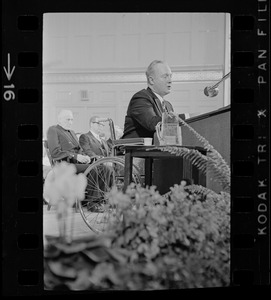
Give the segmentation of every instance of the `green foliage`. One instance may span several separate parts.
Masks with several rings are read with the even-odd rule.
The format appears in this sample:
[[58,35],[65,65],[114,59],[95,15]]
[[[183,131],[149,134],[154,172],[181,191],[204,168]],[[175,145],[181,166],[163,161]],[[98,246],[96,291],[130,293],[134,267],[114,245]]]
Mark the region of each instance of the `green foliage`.
[[[229,194],[226,193],[203,200],[200,195],[186,193],[183,185],[174,185],[168,200],[162,196],[152,187],[147,189],[140,187],[129,189],[125,195],[115,191],[113,197],[115,202],[119,197],[122,204],[118,213],[123,217],[123,221],[113,225],[112,232],[112,248],[117,249],[126,249],[129,253],[127,264],[122,266],[120,271],[116,271],[116,277],[125,270],[125,281],[114,287],[122,289],[159,289],[225,286],[229,284],[229,249],[230,237],[229,224],[230,212],[229,207],[230,203]],[[106,288],[111,287],[106,283],[107,275],[105,271],[102,286]]]
[[[48,239],[48,243],[45,248],[44,255],[44,287],[48,290],[85,290],[102,289],[99,285],[99,278],[98,273],[101,272],[101,268],[107,261],[113,266],[126,262],[127,252],[124,250],[110,249],[110,239],[105,236],[101,237],[93,235],[93,236],[72,241],[72,243],[64,243],[60,238],[50,237]],[[114,283],[118,283],[114,278],[108,269],[107,273],[110,279]],[[95,277],[93,275],[95,270]]]
[[222,162],[219,158],[216,160],[208,154],[210,153],[208,151],[206,155],[195,149],[190,149],[186,147],[174,146],[158,146],[154,148],[163,151],[168,152],[177,156],[181,156],[187,159],[201,171],[206,174],[208,172],[212,172],[214,176],[214,180],[218,181],[221,185],[224,190],[228,192],[230,191],[230,173],[228,165],[225,161]]
[[88,241],[75,241],[70,245],[63,245],[55,241],[51,241],[45,252],[45,288],[50,289],[93,290],[142,290],[182,288],[213,287],[229,286],[229,282],[230,208],[230,201],[229,194],[225,193],[209,195],[204,200],[201,195],[187,192],[185,185],[176,185],[171,188],[171,193],[167,199],[159,194],[154,187],[146,188],[130,185],[125,194],[113,189],[109,198],[111,205],[119,204],[116,217],[119,221],[111,224],[111,228],[107,236],[100,236],[94,237]]
[[188,128],[197,138],[203,145],[204,149],[208,150],[207,151],[208,165],[208,169],[209,167],[211,171],[213,171],[215,175],[215,179],[219,181],[222,185],[226,192],[230,192],[230,168],[227,163],[218,151],[202,136],[187,123],[182,119],[178,118],[179,122],[184,126]]
[[[192,184],[184,187],[186,191],[192,194],[201,195],[203,201],[204,200],[207,198],[205,197],[218,197],[219,199],[219,194],[218,194],[212,190],[208,188],[204,187],[200,185],[194,184]],[[229,193],[225,192],[223,193],[227,194]]]
[[225,166],[225,170],[226,168],[228,172],[230,172],[230,168],[228,167],[226,162],[218,151],[202,136],[187,123],[182,119],[180,118],[178,118],[179,122],[190,130],[197,138],[203,145],[204,148],[209,152],[209,156],[218,164],[216,165],[221,165]]

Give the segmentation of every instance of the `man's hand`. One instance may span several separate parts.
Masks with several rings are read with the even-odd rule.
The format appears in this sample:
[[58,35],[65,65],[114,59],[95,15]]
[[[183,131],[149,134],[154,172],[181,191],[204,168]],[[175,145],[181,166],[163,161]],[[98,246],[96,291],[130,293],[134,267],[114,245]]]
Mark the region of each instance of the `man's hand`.
[[78,154],[77,155],[77,161],[81,162],[82,163],[86,164],[90,163],[90,159],[89,156]]

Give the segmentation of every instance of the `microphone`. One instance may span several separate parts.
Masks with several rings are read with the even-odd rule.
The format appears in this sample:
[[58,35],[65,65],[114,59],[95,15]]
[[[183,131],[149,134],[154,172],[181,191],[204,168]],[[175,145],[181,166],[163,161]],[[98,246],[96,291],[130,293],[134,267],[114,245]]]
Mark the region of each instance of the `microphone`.
[[213,86],[209,86],[205,87],[204,92],[204,94],[208,97],[213,97],[217,96],[217,95],[219,91],[218,87],[220,84],[222,82],[227,79],[230,75],[231,72],[228,73],[218,82],[214,85]]
[[214,97],[218,94],[219,90],[218,88],[208,87],[209,86],[205,87],[204,92],[204,94],[208,97]]

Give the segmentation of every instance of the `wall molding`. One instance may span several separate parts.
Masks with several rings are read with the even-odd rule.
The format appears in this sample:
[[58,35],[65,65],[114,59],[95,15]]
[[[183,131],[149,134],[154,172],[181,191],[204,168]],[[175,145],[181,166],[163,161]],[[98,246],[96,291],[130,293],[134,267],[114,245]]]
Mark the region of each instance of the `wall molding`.
[[[145,71],[134,71],[134,72],[129,69],[129,71],[112,71],[104,72],[106,71],[88,72],[69,71],[63,72],[43,72],[43,84],[73,84],[96,83],[146,83]],[[173,82],[186,82],[209,81],[216,81],[220,80],[223,76],[223,71],[221,67],[211,69],[206,67],[197,70],[193,68],[189,70],[176,70],[175,68],[171,68],[173,73]]]

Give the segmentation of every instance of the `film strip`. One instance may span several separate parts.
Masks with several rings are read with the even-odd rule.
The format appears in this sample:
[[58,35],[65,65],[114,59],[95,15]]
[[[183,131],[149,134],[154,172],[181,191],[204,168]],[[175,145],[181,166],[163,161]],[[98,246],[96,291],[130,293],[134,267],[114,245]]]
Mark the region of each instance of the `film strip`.
[[232,41],[233,62],[232,67],[234,74],[232,78],[232,108],[231,121],[232,129],[231,150],[232,172],[232,212],[231,216],[232,240],[231,246],[232,280],[232,285],[261,285],[270,284],[269,277],[270,258],[269,253],[270,249],[269,230],[270,210],[268,201],[269,187],[269,163],[267,158],[269,149],[268,140],[268,116],[269,106],[268,102],[269,96],[268,72],[266,68],[269,62],[268,54],[270,50],[266,48],[268,21],[268,3],[264,1],[257,1],[257,8],[254,15],[233,16]]
[[[84,1],[73,3],[66,1],[58,1],[57,5],[49,1],[42,2],[5,0],[2,6],[3,25],[2,62],[2,135],[3,162],[2,173],[3,259],[3,291],[5,295],[39,295],[44,293],[43,288],[42,185],[42,168],[41,164],[42,150],[42,28],[43,12],[99,11],[123,11],[121,4],[108,5],[106,10],[101,6],[93,8]],[[193,1],[183,7],[177,7],[175,11],[198,12],[229,12],[231,16],[231,156],[232,180],[231,235],[231,286],[264,286],[270,284],[270,174],[269,170],[270,98],[270,37],[269,26],[270,2],[266,0],[252,0],[217,4],[212,1],[204,1],[204,7],[195,5]],[[142,6],[143,11],[152,11],[153,7],[150,2],[150,7]],[[140,6],[136,6],[129,11],[138,11]],[[156,6],[157,11],[164,11],[163,7]]]

